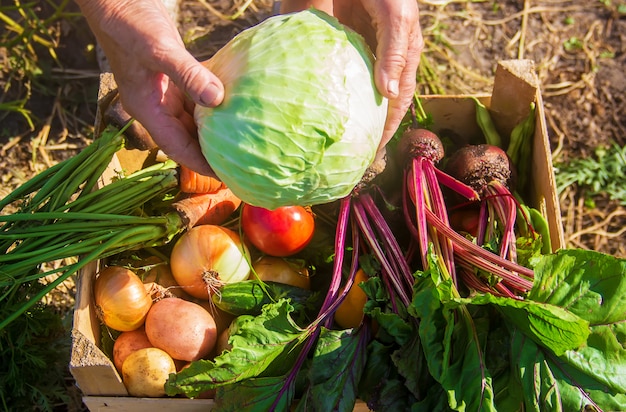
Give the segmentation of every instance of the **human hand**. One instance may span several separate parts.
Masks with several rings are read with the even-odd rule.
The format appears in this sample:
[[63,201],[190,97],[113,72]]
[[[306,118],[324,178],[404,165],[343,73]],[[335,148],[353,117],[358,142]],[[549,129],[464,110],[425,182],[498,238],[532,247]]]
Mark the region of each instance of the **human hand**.
[[376,57],[374,78],[376,86],[380,93],[389,99],[389,108],[383,135],[379,148],[384,147],[394,134],[407,111],[414,96],[416,85],[416,74],[424,44],[419,22],[419,13],[417,0],[282,0],[281,13],[287,13],[314,7],[333,15],[342,23],[350,27],[362,35],[375,53]]
[[219,105],[225,96],[222,82],[187,51],[174,23],[160,0],[125,1],[121,0],[76,0],[109,61],[124,109],[147,129],[155,143],[172,159],[202,174],[214,174],[201,152],[197,137],[197,128],[193,119],[194,104],[213,106]]

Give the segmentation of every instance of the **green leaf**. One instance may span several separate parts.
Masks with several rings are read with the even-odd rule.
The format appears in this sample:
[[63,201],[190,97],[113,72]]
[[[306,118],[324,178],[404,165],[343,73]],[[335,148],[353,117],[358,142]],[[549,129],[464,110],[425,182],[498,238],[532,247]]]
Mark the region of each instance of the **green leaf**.
[[[594,388],[599,388],[600,392],[590,397],[598,404],[604,399],[603,394],[598,400],[594,397],[605,393],[614,394],[617,402],[626,392],[626,260],[592,251],[572,249],[560,251],[552,255],[547,255],[535,260],[534,270],[537,279],[529,297],[541,301],[561,306],[589,322],[591,332],[584,345],[576,350],[569,350],[558,358],[549,358],[550,374],[556,375],[562,370],[567,372],[564,378],[558,381],[559,386],[553,389],[558,392],[571,393],[570,386],[579,387],[578,391],[588,391]],[[533,356],[548,356],[543,354]]]
[[369,343],[367,350],[367,360],[359,387],[359,397],[366,402],[368,406],[373,410],[380,411],[403,411],[410,410],[411,405],[416,401],[404,384],[404,378],[400,376],[391,359],[392,354],[396,347],[395,345],[388,345],[376,340],[374,340]]
[[286,376],[278,377],[250,378],[233,385],[228,385],[218,388],[215,400],[215,412],[265,411],[272,410],[278,412],[289,411],[294,397],[294,387],[293,382],[289,387],[285,388],[286,380]]
[[365,282],[363,282],[359,285],[364,291],[368,297],[363,312],[378,323],[379,329],[377,337],[385,341],[396,341],[399,345],[403,345],[414,337],[416,333],[415,325],[407,321],[408,315],[401,304],[394,305],[397,312],[396,314],[390,304],[390,297],[380,277],[376,276],[372,276]]
[[626,260],[617,258],[597,252],[583,250],[572,249],[560,251],[552,255],[546,255],[533,261],[536,280],[528,298],[540,302],[544,302],[563,307],[594,325],[622,322],[626,319]]
[[414,334],[412,339],[408,341],[392,354],[392,359],[400,375],[404,377],[404,384],[407,388],[415,397],[419,399],[426,386],[424,380],[424,375],[423,371],[427,369],[419,338],[419,334]]
[[563,355],[567,350],[579,348],[586,341],[590,331],[588,322],[569,311],[558,306],[527,300],[521,300],[487,294],[479,294],[467,299],[456,299],[461,304],[473,304],[480,305],[491,304],[496,305],[506,318],[524,333],[537,343],[551,350],[558,356]]
[[439,382],[448,396],[449,407],[454,410],[470,410],[474,411],[495,410],[492,380],[486,366],[483,351],[484,343],[478,337],[486,335],[484,331],[477,330],[472,318],[466,307],[450,300],[453,288],[450,279],[443,281],[437,265],[431,265],[430,270],[422,274],[415,287],[414,295],[409,311],[420,320],[419,333],[430,372],[435,380]]
[[[620,392],[610,388],[598,381],[591,375],[582,373],[570,364],[546,352],[533,341],[520,333],[516,333],[513,338],[511,352],[514,356],[512,366],[519,374],[517,378],[524,392],[525,410],[530,411],[577,411],[586,410],[585,405],[591,406],[591,410],[619,411],[626,410],[626,396],[623,391],[624,386]],[[603,367],[599,364],[597,370]]]
[[294,310],[287,300],[281,300],[274,304],[269,304],[264,307],[261,315],[255,317],[243,315],[234,320],[229,341],[232,346],[232,350],[224,353],[213,360],[202,360],[194,362],[177,374],[172,374],[165,385],[168,395],[184,394],[190,397],[195,397],[200,393],[224,385],[231,384],[251,378],[283,375],[291,368],[299,352],[296,348],[310,335],[310,331],[300,329],[288,315]]
[[534,267],[536,279],[535,286],[531,291],[530,297],[538,301],[543,301],[564,307],[589,322],[592,332],[584,346],[578,350],[565,355],[579,370],[592,375],[610,387],[626,388],[626,297],[626,260],[617,258],[597,252],[573,249],[560,251],[555,254],[542,257]]
[[352,411],[357,398],[357,387],[365,365],[366,357],[365,345],[369,334],[365,328],[342,330],[330,330],[322,327],[308,374],[309,385],[298,405],[297,411]]

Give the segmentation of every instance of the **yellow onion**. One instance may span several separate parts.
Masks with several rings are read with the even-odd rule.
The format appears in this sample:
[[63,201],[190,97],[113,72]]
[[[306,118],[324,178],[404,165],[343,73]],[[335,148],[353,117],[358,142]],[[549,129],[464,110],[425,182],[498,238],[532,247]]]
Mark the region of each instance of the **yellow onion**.
[[121,332],[134,330],[143,325],[147,314],[152,304],[152,300],[150,294],[139,277],[132,270],[119,266],[110,266],[99,272],[94,285],[94,300],[98,316],[105,325],[113,329]]
[[290,285],[306,289],[310,289],[310,279],[309,272],[303,261],[293,259],[289,260],[283,258],[265,255],[253,263],[254,273],[250,274],[250,279],[257,278],[264,281],[271,281]]
[[222,284],[242,281],[248,278],[250,267],[248,261],[249,252],[237,233],[224,227],[213,225],[200,225],[193,228],[183,234],[177,241],[172,250],[170,257],[170,268],[175,279],[185,292],[199,299],[208,299]]

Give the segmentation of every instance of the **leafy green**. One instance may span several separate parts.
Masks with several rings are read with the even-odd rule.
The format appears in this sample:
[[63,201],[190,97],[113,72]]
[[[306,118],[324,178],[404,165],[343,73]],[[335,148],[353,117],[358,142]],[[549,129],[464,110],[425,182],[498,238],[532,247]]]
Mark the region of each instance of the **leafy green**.
[[404,378],[401,376],[396,368],[391,368],[392,363],[392,355],[396,348],[394,345],[384,344],[378,340],[374,340],[369,343],[367,350],[367,360],[359,387],[359,397],[365,401],[372,410],[389,411],[394,411],[409,410],[412,404],[414,404],[416,399],[408,390],[404,384]]
[[513,340],[512,353],[519,354],[515,361],[526,394],[525,398],[527,409],[544,410],[546,406],[538,401],[549,402],[551,409],[578,410],[584,405],[591,404],[607,410],[626,410],[626,261],[593,251],[577,250],[561,250],[555,254],[543,256],[534,261],[536,283],[529,296],[532,300],[554,304],[566,309],[590,323],[590,333],[582,347],[566,351],[562,356],[554,356],[528,340],[525,335],[517,334]]
[[[460,304],[472,304],[476,305],[489,304],[496,305],[503,314],[507,321],[512,323],[526,335],[541,345],[551,350],[558,356],[564,354],[567,350],[579,348],[588,338],[590,331],[588,322],[569,311],[558,306],[527,300],[521,300],[496,296],[489,294],[480,294],[470,298],[456,300]],[[451,302],[451,307],[455,306]]]
[[171,374],[165,386],[167,394],[171,396],[181,394],[194,397],[207,390],[253,378],[282,376],[291,368],[298,353],[298,347],[311,332],[300,329],[288,315],[294,309],[287,300],[283,299],[274,304],[265,305],[260,316],[241,315],[234,320],[229,341],[233,348],[212,360],[201,360],[194,362],[177,374]]
[[249,410],[267,411],[273,408],[277,411],[288,411],[293,400],[294,396],[294,385],[291,384],[285,389],[286,381],[286,376],[272,377],[250,378],[238,383],[219,387],[217,391],[215,410],[222,412],[237,412]]
[[419,332],[429,371],[433,377],[443,388],[447,395],[450,408],[454,410],[495,410],[492,379],[486,366],[483,349],[485,343],[481,338],[485,334],[479,333],[466,306],[454,303],[453,286],[450,279],[444,280],[438,266],[432,263],[431,269],[420,274],[421,278],[416,283],[414,296],[409,311],[420,319]]
[[357,397],[357,387],[363,371],[366,359],[365,345],[369,335],[365,328],[342,330],[331,330],[322,328],[308,373],[309,386],[298,404],[296,411],[352,411]]

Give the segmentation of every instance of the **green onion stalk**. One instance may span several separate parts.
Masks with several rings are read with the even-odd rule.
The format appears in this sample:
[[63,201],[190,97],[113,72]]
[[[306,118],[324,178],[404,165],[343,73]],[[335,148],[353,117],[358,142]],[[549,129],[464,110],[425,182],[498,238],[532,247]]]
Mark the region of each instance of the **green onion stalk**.
[[[117,151],[124,146],[124,131],[109,127],[103,131],[101,136],[75,156],[47,169],[23,184],[0,201],[0,212],[10,205],[18,206],[17,213],[0,215],[0,304],[3,312],[0,318],[0,331],[32,307],[61,283],[91,262],[130,250],[165,244],[186,227],[180,215],[172,210],[162,210],[178,191],[177,164],[170,160],[150,166],[129,175],[116,177],[110,184],[98,187],[98,181]],[[33,288],[33,284],[42,278],[54,274],[59,274],[55,280],[41,287]],[[65,260],[73,262],[49,269],[43,264]]]

